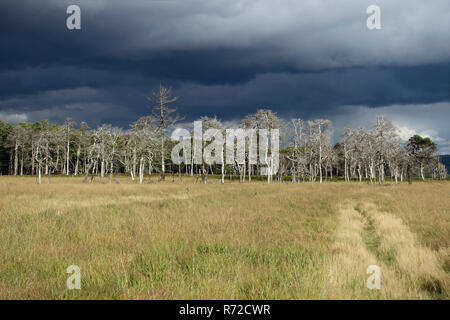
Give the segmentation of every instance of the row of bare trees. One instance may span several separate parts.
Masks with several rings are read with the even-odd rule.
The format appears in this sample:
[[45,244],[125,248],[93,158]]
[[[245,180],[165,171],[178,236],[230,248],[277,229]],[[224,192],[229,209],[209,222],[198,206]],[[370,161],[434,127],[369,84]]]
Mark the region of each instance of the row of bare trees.
[[378,116],[371,129],[367,131],[362,127],[358,129],[345,128],[340,146],[344,160],[344,175],[346,182],[356,176],[359,181],[362,181],[363,177],[367,179],[371,182],[376,181],[380,183],[384,182],[386,178],[386,170],[389,170],[390,176],[396,184],[407,176],[410,183],[412,183],[413,171],[416,170],[420,179],[425,180],[424,170],[427,166],[432,177],[439,179],[445,179],[447,175],[446,167],[434,155],[437,150],[437,145],[428,138],[423,138],[417,135],[410,138],[406,145],[401,140],[396,129],[388,119],[382,116]]
[[[81,122],[79,128],[75,128],[77,124],[69,117],[62,126],[51,124],[47,121],[32,123],[20,123],[11,129],[5,144],[10,150],[10,173],[14,175],[21,175],[28,173],[37,176],[37,182],[41,183],[43,174],[49,176],[56,173],[66,175],[72,174],[76,176],[81,173],[87,176],[91,174],[103,177],[108,174],[110,183],[114,172],[129,172],[133,181],[138,173],[140,183],[142,183],[146,164],[148,164],[148,173],[154,171],[152,166],[155,154],[161,154],[160,163],[161,180],[165,180],[165,161],[166,157],[165,140],[165,133],[168,128],[181,118],[174,114],[175,110],[168,107],[171,103],[176,101],[177,97],[172,97],[170,89],[160,86],[158,90],[153,92],[153,97],[148,99],[155,103],[151,116],[142,117],[132,124],[130,130],[125,131],[120,128],[105,124],[95,129],[91,129],[86,122]],[[157,134],[160,139],[158,144],[156,138]]]
[[[353,180],[383,183],[388,176],[396,183],[407,177],[411,183],[414,174],[425,180],[426,171],[431,178],[445,179],[447,175],[446,167],[436,159],[437,146],[428,138],[414,136],[405,144],[396,133],[396,129],[388,119],[382,116],[377,117],[370,130],[345,128],[340,141],[332,145],[333,126],[331,120],[321,119],[306,122],[298,117],[284,122],[271,110],[263,108],[241,120],[242,129],[264,130],[281,129],[281,147],[277,172],[270,171],[275,160],[272,152],[266,159],[266,173],[260,163],[256,164],[251,159],[258,156],[251,151],[260,148],[257,140],[246,136],[245,163],[226,164],[224,152],[215,155],[216,163],[208,166],[203,159],[203,154],[198,155],[195,148],[188,158],[186,153],[184,164],[173,164],[169,156],[175,142],[166,137],[168,129],[181,120],[175,109],[169,107],[178,97],[173,97],[170,89],[160,86],[150,99],[154,105],[151,115],[142,117],[136,121],[126,130],[106,124],[92,130],[85,121],[78,125],[70,118],[61,127],[45,121],[33,123],[21,123],[11,128],[4,145],[9,151],[9,173],[15,175],[34,174],[40,184],[43,176],[49,177],[53,174],[74,175],[85,175],[85,182],[108,176],[109,183],[118,180],[113,179],[113,174],[128,173],[133,181],[143,184],[145,174],[159,173],[161,182],[165,180],[168,165],[171,175],[195,175],[206,183],[208,174],[218,174],[223,184],[228,173],[232,180],[234,175],[239,175],[239,181],[260,179],[263,174],[269,183],[275,179],[282,181],[289,179],[293,182],[305,181],[322,182],[337,176],[343,177],[345,181]],[[226,129],[219,119],[205,116],[198,119],[202,124],[203,130],[213,128],[224,134]],[[214,137],[202,137],[202,151]],[[200,159],[201,164],[194,163],[194,159]]]

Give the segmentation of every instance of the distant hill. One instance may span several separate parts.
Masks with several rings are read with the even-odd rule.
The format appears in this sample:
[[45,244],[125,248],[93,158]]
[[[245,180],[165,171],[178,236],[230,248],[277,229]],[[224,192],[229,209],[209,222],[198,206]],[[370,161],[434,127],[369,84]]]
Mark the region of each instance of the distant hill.
[[450,172],[450,155],[440,155],[439,157],[441,161],[446,167],[448,172]]

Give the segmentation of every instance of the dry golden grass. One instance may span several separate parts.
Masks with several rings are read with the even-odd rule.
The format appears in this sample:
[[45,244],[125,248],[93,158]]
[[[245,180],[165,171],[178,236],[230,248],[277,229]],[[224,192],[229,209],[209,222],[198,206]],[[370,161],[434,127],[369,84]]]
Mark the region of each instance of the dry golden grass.
[[[107,184],[107,179],[85,185],[79,177],[54,177],[50,184],[37,185],[32,177],[0,177],[0,299],[78,299],[83,298],[156,299],[309,299],[448,298],[450,207],[450,183],[419,183],[412,185],[373,185],[337,182],[317,183],[275,183],[268,185],[263,182],[218,184],[214,179],[208,185],[196,184],[189,178],[161,183],[132,184],[127,177],[120,177],[121,184]],[[66,285],[66,268],[73,263],[81,268],[82,290],[67,290]],[[366,269],[371,263],[382,267],[381,290],[366,289]]]
[[[330,298],[337,299],[412,299],[427,298],[420,290],[410,289],[410,282],[398,277],[396,273],[379,259],[376,254],[369,249],[363,240],[365,230],[364,220],[352,204],[347,204],[340,209],[340,218],[336,241],[329,266],[329,278],[327,282],[333,285],[329,290]],[[373,265],[380,266],[382,273],[382,284],[379,290],[368,290],[366,283],[367,275],[366,270],[363,266],[367,267]]]
[[445,260],[450,252],[448,248],[440,248],[436,251],[422,245],[417,241],[416,237],[402,221],[402,220],[389,214],[379,212],[377,208],[371,204],[365,203],[360,210],[362,210],[366,218],[372,222],[374,233],[379,242],[378,252],[380,256],[388,259],[388,264],[393,267],[399,277],[407,279],[409,292],[422,298],[421,291],[427,291],[428,295],[440,295],[444,297],[450,284],[448,274],[441,268],[445,265]]

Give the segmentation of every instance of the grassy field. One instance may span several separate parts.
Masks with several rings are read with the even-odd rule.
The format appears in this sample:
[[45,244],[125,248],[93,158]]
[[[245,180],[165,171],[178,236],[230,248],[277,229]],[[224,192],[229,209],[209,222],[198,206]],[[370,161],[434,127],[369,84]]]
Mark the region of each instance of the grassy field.
[[[389,183],[382,185],[337,182],[317,183],[293,183],[235,182],[222,185],[213,180],[204,186],[189,178],[161,183],[132,184],[128,177],[120,178],[121,183],[109,185],[107,178],[83,185],[81,177],[54,177],[50,184],[37,185],[33,177],[0,177],[0,298],[7,299],[341,299],[448,299],[450,288],[450,182],[430,182],[396,185]],[[370,290],[366,287],[367,267],[374,264],[381,268],[381,290]],[[68,290],[66,268],[75,264],[81,268],[81,290]]]

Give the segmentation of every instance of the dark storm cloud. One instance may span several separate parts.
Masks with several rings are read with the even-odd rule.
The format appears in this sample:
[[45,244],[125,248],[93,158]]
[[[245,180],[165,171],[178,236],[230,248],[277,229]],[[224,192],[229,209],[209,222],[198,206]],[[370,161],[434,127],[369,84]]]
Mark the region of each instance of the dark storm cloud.
[[[325,68],[376,65],[409,65],[435,63],[448,61],[448,14],[450,6],[446,0],[435,1],[431,4],[424,4],[420,1],[379,1],[383,16],[383,28],[375,33],[367,30],[365,9],[372,2],[355,0],[338,3],[330,0],[310,2],[266,0],[238,0],[232,1],[218,0],[150,1],[86,0],[82,1],[50,0],[35,1],[29,0],[14,1],[3,0],[0,5],[2,17],[1,26],[2,42],[9,43],[2,51],[2,58],[10,54],[8,63],[2,63],[16,67],[21,65],[87,62],[85,58],[124,58],[134,61],[144,59],[150,55],[167,52],[199,53],[208,51],[224,56],[222,50],[243,54],[233,61],[235,65],[245,66],[251,64],[262,66],[277,64],[288,64],[294,69],[321,69]],[[66,7],[74,2],[82,7],[82,30],[74,33],[65,29]],[[27,45],[31,50],[21,50]]]
[[[108,122],[125,127],[138,117],[148,113],[150,105],[146,99],[160,82],[173,87],[180,99],[177,108],[190,120],[203,114],[216,115],[225,120],[234,120],[261,107],[270,107],[282,116],[342,118],[351,109],[342,106],[357,106],[382,110],[391,105],[439,105],[436,128],[447,127],[445,107],[450,107],[450,46],[448,17],[450,6],[449,1],[377,1],[382,10],[382,30],[370,31],[366,28],[366,8],[372,1],[280,1],[273,0],[261,1],[190,0],[130,1],[1,0],[0,6],[0,118],[11,122],[46,118],[59,123],[69,116],[79,121],[86,120],[93,125]],[[69,31],[66,27],[66,9],[69,4],[79,4],[82,11],[82,31]]]

